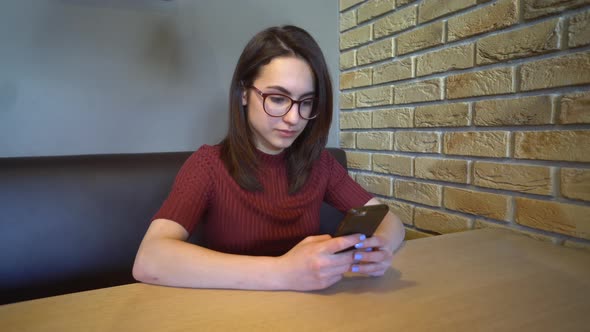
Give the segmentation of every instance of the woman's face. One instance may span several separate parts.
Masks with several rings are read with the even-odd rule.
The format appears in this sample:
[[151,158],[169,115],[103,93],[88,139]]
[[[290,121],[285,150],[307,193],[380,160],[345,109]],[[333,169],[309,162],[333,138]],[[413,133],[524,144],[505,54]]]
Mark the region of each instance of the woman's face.
[[[248,123],[253,132],[255,145],[261,151],[268,154],[277,154],[290,146],[302,132],[309,121],[300,117],[299,112],[300,105],[294,103],[288,113],[281,117],[272,117],[265,113],[263,106],[263,97],[252,88],[248,88],[242,99],[243,106],[247,106],[247,117]],[[314,78],[312,70],[305,60],[292,56],[276,57],[266,65],[260,68],[259,74],[252,85],[264,93],[276,93],[289,96],[294,100],[300,100],[314,96]]]

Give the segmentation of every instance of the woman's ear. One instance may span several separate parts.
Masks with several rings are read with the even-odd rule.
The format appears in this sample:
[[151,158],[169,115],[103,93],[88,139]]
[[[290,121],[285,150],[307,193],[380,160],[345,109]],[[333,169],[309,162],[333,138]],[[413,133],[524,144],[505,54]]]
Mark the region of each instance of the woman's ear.
[[242,94],[242,104],[243,106],[247,106],[247,89],[243,89]]

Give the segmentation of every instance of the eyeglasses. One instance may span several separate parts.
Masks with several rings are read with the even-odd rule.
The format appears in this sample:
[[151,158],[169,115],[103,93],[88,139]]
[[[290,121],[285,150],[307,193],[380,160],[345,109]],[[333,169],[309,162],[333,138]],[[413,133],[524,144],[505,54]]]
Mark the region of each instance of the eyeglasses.
[[263,98],[263,109],[270,117],[282,117],[288,113],[294,104],[299,104],[299,114],[303,119],[310,120],[316,118],[319,112],[314,107],[315,97],[307,98],[300,100],[294,100],[288,96],[276,93],[264,93],[254,86],[249,86],[253,89]]

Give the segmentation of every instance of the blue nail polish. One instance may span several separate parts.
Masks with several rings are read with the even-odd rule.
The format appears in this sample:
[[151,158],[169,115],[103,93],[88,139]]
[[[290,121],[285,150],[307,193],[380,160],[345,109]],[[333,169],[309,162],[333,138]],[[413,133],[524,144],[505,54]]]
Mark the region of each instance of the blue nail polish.
[[368,252],[372,252],[373,250],[373,248],[369,247],[370,248],[366,248],[365,251]]
[[354,260],[361,260],[362,258],[362,254],[358,253],[355,253],[354,258]]
[[363,234],[361,234],[360,237],[360,241],[364,241],[366,238],[367,237]]
[[363,247],[363,243],[361,242],[359,243],[357,243],[354,247],[358,249],[358,248],[362,248]]
[[355,265],[353,265],[351,270],[353,271],[351,272],[359,272],[359,266]]

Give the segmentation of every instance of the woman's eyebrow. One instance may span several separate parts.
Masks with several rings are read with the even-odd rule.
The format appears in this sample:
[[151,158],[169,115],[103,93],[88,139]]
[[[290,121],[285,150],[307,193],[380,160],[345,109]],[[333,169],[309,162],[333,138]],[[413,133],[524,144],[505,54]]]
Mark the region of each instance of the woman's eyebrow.
[[[281,92],[290,96],[293,96],[293,94],[287,89],[281,86],[273,85],[274,86],[270,86],[266,87],[269,88],[277,90]],[[307,92],[301,95],[299,98],[303,98],[308,96],[312,96],[316,94],[315,93],[314,91],[309,91],[311,92]]]

